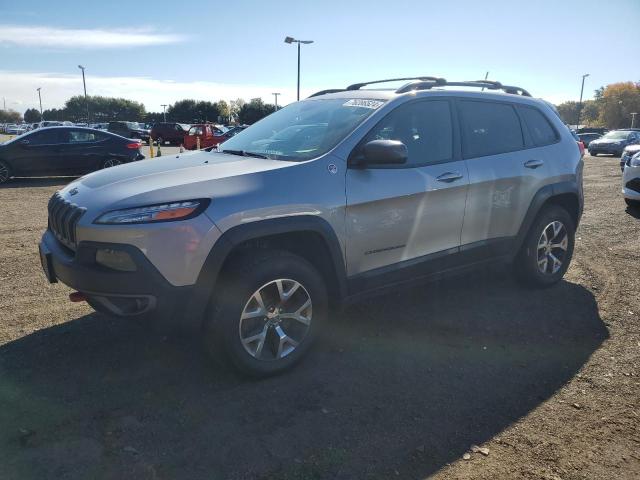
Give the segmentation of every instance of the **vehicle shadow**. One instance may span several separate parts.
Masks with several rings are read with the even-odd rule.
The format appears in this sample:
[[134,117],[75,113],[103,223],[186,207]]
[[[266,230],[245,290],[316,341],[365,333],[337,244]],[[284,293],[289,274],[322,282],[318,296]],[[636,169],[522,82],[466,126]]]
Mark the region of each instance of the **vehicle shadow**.
[[627,214],[631,216],[636,219],[640,219],[640,207],[637,207],[627,206],[626,210],[625,210]]
[[526,290],[498,271],[493,269],[408,289],[352,306],[329,322],[318,345],[301,365],[281,376],[259,381],[240,377],[231,368],[214,364],[190,340],[153,338],[143,324],[93,314],[33,333],[0,347],[0,462],[9,478],[354,478],[375,477],[424,478],[457,459],[473,444],[482,444],[544,402],[575,375],[608,335],[591,292],[567,281],[547,290]]
[[29,187],[63,186],[78,178],[78,176],[67,176],[63,177],[14,177],[4,184],[0,185],[0,189],[20,188]]

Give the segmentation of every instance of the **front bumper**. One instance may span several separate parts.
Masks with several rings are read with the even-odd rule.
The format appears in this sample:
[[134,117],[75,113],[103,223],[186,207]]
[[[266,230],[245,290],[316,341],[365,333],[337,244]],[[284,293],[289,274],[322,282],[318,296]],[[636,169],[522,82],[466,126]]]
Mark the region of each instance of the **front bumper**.
[[640,167],[625,166],[623,176],[623,182],[622,180],[623,187],[622,192],[625,198],[633,200],[640,200]]
[[[50,283],[60,282],[84,294],[95,309],[118,316],[149,316],[153,321],[165,326],[175,322],[181,327],[190,327],[189,322],[177,314],[190,299],[194,286],[173,286],[163,277],[138,248],[131,245],[81,241],[74,253],[59,242],[51,231],[47,230],[43,235],[39,247],[41,261],[44,272]],[[109,268],[96,263],[96,253],[100,248],[127,252],[135,265],[135,271],[122,271]],[[186,325],[179,325],[182,321]]]
[[595,144],[591,143],[588,148],[589,154],[612,154],[617,156],[621,156],[624,146],[616,145],[618,146],[610,145],[603,145]]

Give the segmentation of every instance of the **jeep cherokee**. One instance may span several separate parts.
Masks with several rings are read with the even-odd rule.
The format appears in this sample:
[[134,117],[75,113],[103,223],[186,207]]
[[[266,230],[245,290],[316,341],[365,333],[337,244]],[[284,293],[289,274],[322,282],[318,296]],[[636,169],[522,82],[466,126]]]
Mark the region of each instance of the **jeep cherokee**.
[[123,316],[147,316],[153,324],[203,330],[204,343],[215,355],[222,350],[239,369],[254,375],[270,375],[292,366],[306,353],[332,308],[400,283],[464,271],[468,267],[503,261],[511,262],[518,277],[532,286],[547,287],[561,280],[570,263],[583,203],[581,155],[574,139],[550,104],[532,98],[525,89],[488,81],[451,82],[435,77],[399,78],[407,83],[395,90],[362,87],[384,81],[369,82],[321,92],[279,110],[228,140],[218,151],[194,153],[119,166],[84,176],[54,194],[48,205],[49,224],[40,244],[41,263],[50,283],[59,280],[74,289],[73,299],[84,299],[98,311]]

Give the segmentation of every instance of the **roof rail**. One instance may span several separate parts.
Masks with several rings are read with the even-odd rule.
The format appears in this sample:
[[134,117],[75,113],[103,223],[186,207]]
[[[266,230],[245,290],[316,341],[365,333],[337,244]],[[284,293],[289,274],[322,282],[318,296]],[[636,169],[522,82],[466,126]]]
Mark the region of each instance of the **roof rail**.
[[346,91],[345,89],[326,89],[314,93],[307,98],[310,98],[326,94],[341,92]]
[[411,82],[399,88],[395,93],[404,93],[416,90],[424,90],[442,86],[458,86],[469,87],[486,88],[490,90],[500,90],[506,93],[531,97],[530,93],[526,90],[520,87],[502,85],[500,82],[487,80],[467,81],[456,81],[450,82],[443,79],[438,79],[434,80],[418,81]]
[[424,81],[430,81],[435,82],[445,80],[440,78],[431,76],[423,76],[419,77],[408,77],[379,80],[372,81],[353,84],[348,86],[346,90],[358,90],[363,87],[368,85],[375,84],[392,82],[397,81],[415,80]]

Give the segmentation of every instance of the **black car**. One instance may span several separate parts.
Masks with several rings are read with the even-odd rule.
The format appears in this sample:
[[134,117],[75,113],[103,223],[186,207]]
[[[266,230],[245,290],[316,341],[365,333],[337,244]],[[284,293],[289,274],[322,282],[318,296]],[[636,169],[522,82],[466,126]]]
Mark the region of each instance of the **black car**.
[[604,154],[612,154],[616,156],[621,156],[625,147],[640,143],[640,131],[636,131],[635,129],[623,129],[619,130],[614,130],[610,131],[600,138],[591,141],[589,145],[589,155],[596,156],[601,153]]
[[150,131],[140,124],[136,122],[122,121],[113,121],[109,122],[107,130],[112,133],[125,137],[130,138],[140,139],[149,143]]
[[179,145],[184,143],[184,138],[191,126],[187,124],[183,124],[174,122],[161,122],[154,124],[151,130],[151,137],[161,145],[168,141],[170,144]]
[[602,135],[598,133],[579,133],[577,134],[579,138],[583,143],[585,147],[588,147],[591,142],[592,141],[602,137]]
[[145,158],[140,151],[141,144],[139,140],[133,140],[103,131],[94,129],[77,127],[48,127],[31,131],[0,144],[0,185],[15,176],[78,175],[124,163],[140,160]]

